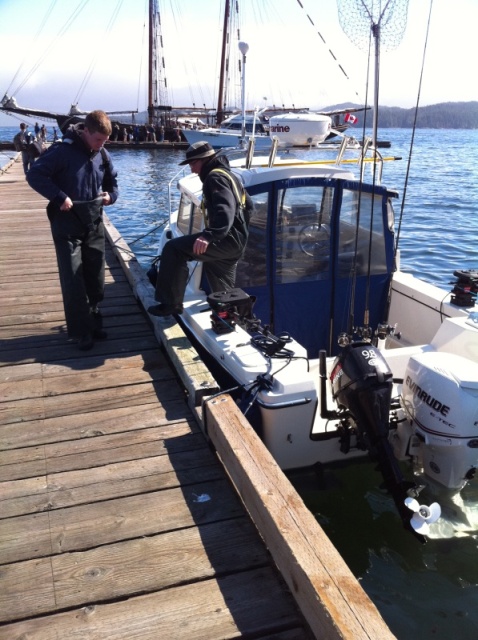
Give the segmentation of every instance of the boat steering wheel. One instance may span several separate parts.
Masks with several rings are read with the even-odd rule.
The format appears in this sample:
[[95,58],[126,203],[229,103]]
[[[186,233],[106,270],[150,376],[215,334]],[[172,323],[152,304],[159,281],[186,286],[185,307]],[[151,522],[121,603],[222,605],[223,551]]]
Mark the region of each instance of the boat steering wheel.
[[301,251],[307,255],[314,257],[314,259],[326,258],[329,254],[330,229],[328,225],[314,223],[305,226],[300,230],[298,240]]

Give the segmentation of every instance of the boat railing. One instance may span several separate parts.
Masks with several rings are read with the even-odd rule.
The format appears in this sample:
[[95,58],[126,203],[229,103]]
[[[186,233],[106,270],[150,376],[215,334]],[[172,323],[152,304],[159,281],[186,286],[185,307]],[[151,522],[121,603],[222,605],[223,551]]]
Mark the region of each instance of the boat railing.
[[335,163],[337,167],[338,166],[342,163],[343,157],[348,147],[348,139],[347,137],[343,137],[338,151]]
[[[179,178],[185,176],[186,166],[183,166],[171,179],[168,184],[168,213],[169,221],[171,221],[171,217],[173,212],[173,206],[172,202],[173,198],[173,193],[178,193],[176,188]],[[172,186],[174,183],[174,192]]]
[[279,144],[279,140],[277,136],[273,136],[272,139],[271,149],[270,151],[268,165],[271,168],[274,164]]
[[[362,147],[360,157],[360,166],[361,164],[360,173],[361,181],[364,181],[365,164],[368,162],[373,162],[374,166],[374,172],[377,168],[377,172],[375,176],[375,180],[377,184],[381,184],[384,159],[376,147],[372,146],[372,138],[368,137],[365,137]],[[371,154],[371,157],[367,158],[367,154],[370,150]]]

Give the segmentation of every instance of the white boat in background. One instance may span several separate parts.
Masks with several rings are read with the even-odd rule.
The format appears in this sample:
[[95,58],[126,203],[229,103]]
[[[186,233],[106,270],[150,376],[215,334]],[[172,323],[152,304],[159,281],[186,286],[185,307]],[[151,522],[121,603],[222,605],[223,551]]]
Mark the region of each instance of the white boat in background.
[[280,147],[307,147],[316,146],[325,142],[332,132],[332,119],[328,116],[311,112],[307,113],[291,112],[272,116],[267,123],[262,117],[260,112],[255,116],[247,115],[245,122],[245,136],[242,135],[242,119],[241,114],[235,114],[224,120],[219,127],[212,127],[185,129],[181,131],[190,145],[201,140],[209,142],[214,149],[229,147],[247,146],[250,139],[254,137],[256,149],[269,150],[271,146],[273,136],[277,137]]
[[271,140],[268,129],[268,124],[263,121],[259,113],[254,116],[246,115],[244,119],[244,130],[245,134],[243,136],[243,119],[241,114],[234,114],[224,120],[219,127],[191,128],[182,128],[182,134],[190,145],[200,141],[207,141],[213,148],[218,149],[229,147],[234,147],[247,146],[252,137],[254,139],[256,148],[267,152],[271,146]]
[[279,146],[294,147],[308,147],[320,145],[325,142],[331,133],[332,127],[332,121],[330,117],[325,115],[310,112],[308,113],[287,113],[271,117],[269,123],[269,132],[271,136],[276,136],[279,141]]

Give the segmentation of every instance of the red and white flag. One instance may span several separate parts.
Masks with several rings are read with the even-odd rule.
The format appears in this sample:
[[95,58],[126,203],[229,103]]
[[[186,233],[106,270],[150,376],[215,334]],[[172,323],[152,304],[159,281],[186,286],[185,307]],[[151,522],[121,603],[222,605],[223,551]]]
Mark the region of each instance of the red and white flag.
[[344,118],[344,121],[347,123],[353,124],[357,122],[357,117],[349,113],[347,113]]

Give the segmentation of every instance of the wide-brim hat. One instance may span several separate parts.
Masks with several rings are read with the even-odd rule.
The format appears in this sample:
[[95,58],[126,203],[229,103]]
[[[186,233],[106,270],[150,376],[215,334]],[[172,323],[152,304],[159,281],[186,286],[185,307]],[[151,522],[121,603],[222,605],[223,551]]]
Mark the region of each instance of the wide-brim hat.
[[186,159],[179,163],[180,166],[185,165],[195,160],[209,157],[215,155],[215,152],[213,148],[208,142],[204,141],[200,141],[193,144],[187,149],[186,154]]

